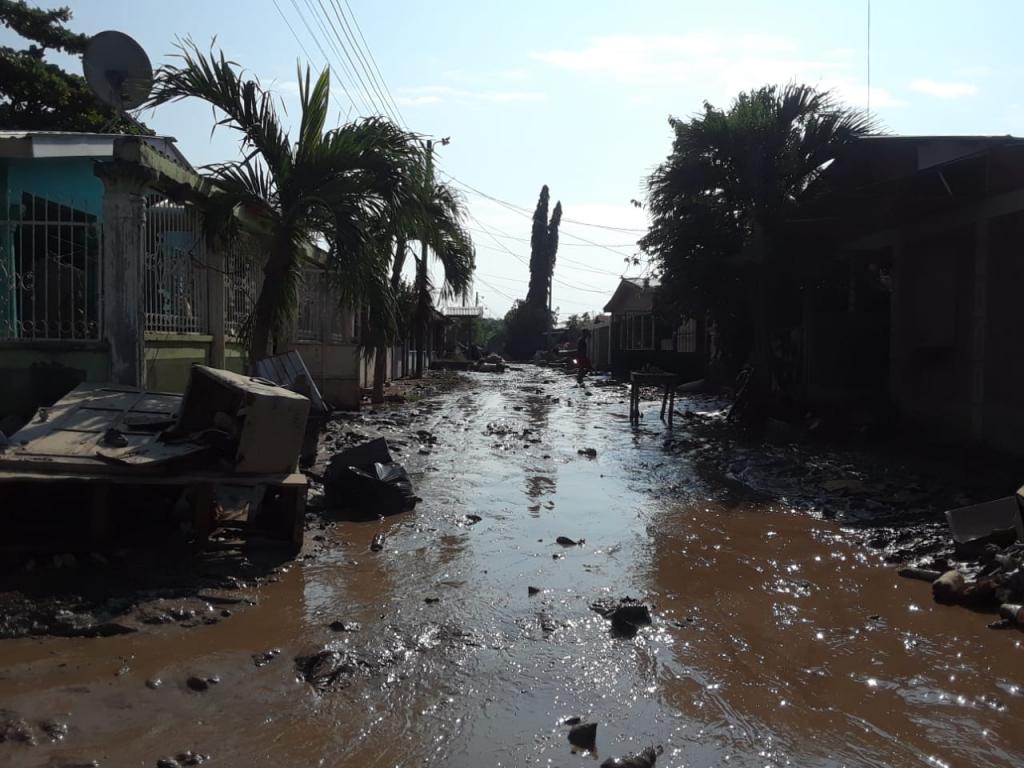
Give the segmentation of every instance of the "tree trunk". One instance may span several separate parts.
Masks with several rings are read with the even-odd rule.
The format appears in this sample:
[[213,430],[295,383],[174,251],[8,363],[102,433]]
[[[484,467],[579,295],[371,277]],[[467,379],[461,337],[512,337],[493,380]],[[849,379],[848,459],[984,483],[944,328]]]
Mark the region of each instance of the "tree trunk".
[[417,260],[416,287],[417,304],[415,315],[416,361],[415,370],[415,378],[422,378],[425,363],[426,341],[429,319],[429,294],[427,288],[426,259],[426,249],[424,246],[422,257]]
[[385,380],[387,372],[386,360],[387,348],[383,345],[377,345],[375,352],[374,375],[374,384],[372,392],[371,402],[375,404],[384,403]]
[[255,374],[256,364],[267,356],[273,332],[273,322],[275,314],[285,300],[285,278],[293,256],[289,238],[282,238],[285,245],[273,247],[264,268],[264,279],[253,312],[253,320],[249,340],[248,353],[249,359],[248,363],[251,374]]
[[[385,381],[387,377],[386,355],[388,349],[383,345],[376,346],[374,373],[374,385],[371,399],[374,404],[384,403]],[[395,253],[392,265],[392,271],[390,282],[392,293],[396,293],[401,283],[401,275],[404,267],[406,252],[406,239],[397,236],[395,246]]]

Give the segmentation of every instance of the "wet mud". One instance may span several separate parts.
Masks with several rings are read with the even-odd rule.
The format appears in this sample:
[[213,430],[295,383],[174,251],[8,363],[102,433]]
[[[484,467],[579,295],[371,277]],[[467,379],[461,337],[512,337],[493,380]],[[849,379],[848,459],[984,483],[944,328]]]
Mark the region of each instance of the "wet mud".
[[[386,435],[422,499],[413,513],[362,521],[324,507],[321,489],[314,489],[304,553],[291,565],[263,563],[264,575],[215,595],[241,602],[209,605],[217,623],[174,620],[175,593],[165,600],[129,600],[136,608],[98,617],[130,624],[135,631],[106,637],[23,636],[0,641],[0,764],[15,766],[155,765],[209,757],[211,765],[444,766],[598,765],[630,756],[662,766],[722,765],[755,766],[1009,766],[1024,763],[1024,632],[991,632],[975,612],[933,604],[928,583],[899,579],[889,561],[939,535],[936,516],[944,503],[925,478],[889,470],[904,464],[844,451],[783,444],[747,444],[723,428],[710,399],[681,399],[682,416],[671,433],[648,412],[636,429],[629,426],[625,390],[614,386],[575,387],[572,379],[527,366],[504,375],[474,374],[469,385],[331,424],[324,437],[320,468],[333,452],[373,436]],[[133,618],[152,609],[173,621],[148,623]],[[579,724],[596,726],[590,739],[568,737]],[[934,546],[921,557],[943,556]]]

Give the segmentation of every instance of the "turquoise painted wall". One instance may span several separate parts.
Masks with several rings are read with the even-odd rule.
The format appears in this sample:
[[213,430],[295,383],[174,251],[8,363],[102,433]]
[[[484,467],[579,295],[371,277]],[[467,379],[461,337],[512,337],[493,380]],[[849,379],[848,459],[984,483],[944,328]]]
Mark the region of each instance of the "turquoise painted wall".
[[96,216],[102,221],[104,189],[102,182],[94,175],[95,158],[54,158],[8,159],[1,162],[5,172],[0,178],[5,182],[2,191],[6,205],[20,205],[22,194],[26,192],[66,205]]

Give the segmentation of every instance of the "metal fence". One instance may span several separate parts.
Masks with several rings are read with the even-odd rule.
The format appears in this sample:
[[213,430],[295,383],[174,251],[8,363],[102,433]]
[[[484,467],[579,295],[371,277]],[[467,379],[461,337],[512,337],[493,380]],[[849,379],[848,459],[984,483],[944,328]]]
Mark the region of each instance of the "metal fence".
[[96,340],[100,335],[101,299],[102,227],[97,218],[72,204],[62,203],[26,193],[18,200],[7,200],[0,224],[0,340]]
[[263,258],[253,239],[243,234],[239,236],[225,254],[223,282],[224,294],[224,316],[225,334],[229,337],[240,338],[252,315],[263,278]]
[[324,309],[326,293],[326,274],[324,270],[312,267],[308,267],[302,270],[302,280],[299,292],[299,309],[296,333],[298,340],[305,341],[322,341],[324,337]]
[[200,334],[208,332],[207,299],[208,295],[206,246],[201,213],[194,206],[174,202],[158,195],[149,195],[147,199],[144,286],[145,330],[165,333]]

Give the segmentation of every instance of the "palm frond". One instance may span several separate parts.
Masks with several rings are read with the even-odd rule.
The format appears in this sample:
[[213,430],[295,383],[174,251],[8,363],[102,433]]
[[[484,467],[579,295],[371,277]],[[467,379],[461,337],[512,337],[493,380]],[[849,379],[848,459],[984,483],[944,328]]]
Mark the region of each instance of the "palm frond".
[[276,177],[284,175],[291,164],[291,147],[287,134],[282,127],[274,103],[272,94],[264,90],[258,80],[246,78],[240,66],[221,54],[203,53],[189,37],[176,44],[179,53],[174,56],[182,63],[162,66],[156,73],[152,93],[147,105],[151,107],[188,98],[198,98],[208,103],[223,116],[215,121],[214,127],[225,126],[243,134],[243,147],[258,152],[266,162],[271,174]]

